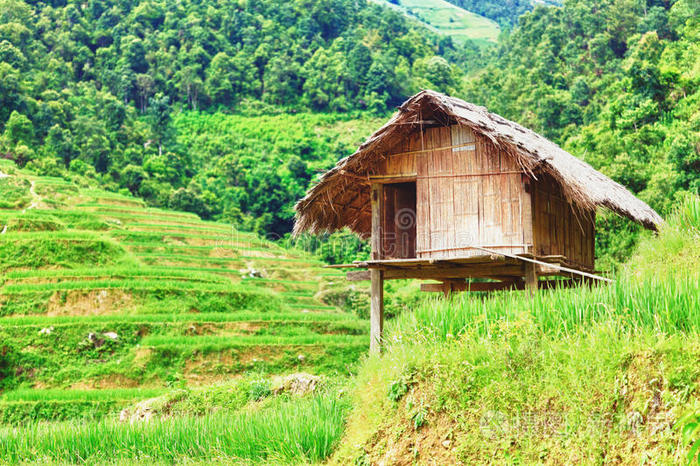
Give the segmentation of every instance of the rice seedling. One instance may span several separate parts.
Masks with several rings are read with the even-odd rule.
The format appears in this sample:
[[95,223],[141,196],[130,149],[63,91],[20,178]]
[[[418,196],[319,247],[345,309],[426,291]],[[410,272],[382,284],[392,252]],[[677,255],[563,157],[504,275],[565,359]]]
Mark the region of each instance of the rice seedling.
[[488,337],[499,332],[504,326],[522,321],[523,317],[530,318],[544,333],[556,336],[565,336],[599,322],[614,320],[620,332],[644,328],[666,333],[700,330],[700,282],[697,275],[652,278],[640,281],[622,278],[612,285],[591,288],[543,290],[531,297],[526,293],[505,292],[492,294],[486,297],[463,294],[448,301],[435,299],[411,312],[401,315],[396,323],[396,328],[401,328],[404,336],[413,335],[419,338],[438,339],[442,340],[466,334]]
[[70,280],[92,278],[99,278],[113,280],[132,278],[139,278],[163,280],[184,280],[196,282],[204,282],[226,284],[231,282],[225,278],[208,273],[201,269],[195,268],[184,270],[180,268],[132,267],[105,267],[97,269],[93,268],[84,268],[49,270],[27,270],[9,271],[3,278],[10,280],[39,279],[53,279]]
[[[141,241],[150,242],[159,241],[164,238],[178,238],[187,239],[210,240],[226,240],[232,237],[224,234],[218,235],[206,235],[189,233],[185,233],[153,231],[120,230],[112,232],[111,236],[126,241]],[[237,243],[232,241],[233,245]],[[240,243],[244,245],[249,243]]]
[[239,258],[217,257],[213,257],[197,255],[177,254],[157,253],[143,252],[137,251],[135,253],[136,257],[147,259],[174,260],[177,260],[185,262],[192,261],[204,261],[212,263],[228,264],[233,263],[242,264]]
[[152,277],[152,280],[134,279],[105,279],[65,281],[54,283],[22,283],[5,285],[2,290],[4,294],[18,294],[51,291],[80,290],[98,290],[111,289],[134,290],[189,290],[213,293],[234,293],[253,294],[261,292],[262,288],[255,290],[250,287],[245,288],[232,284],[213,283],[206,281],[199,282],[195,279],[191,280],[185,278],[178,280],[162,277]]
[[203,349],[208,348],[214,348],[219,349],[233,347],[254,345],[277,346],[323,345],[327,344],[346,345],[367,345],[368,338],[363,335],[324,335],[310,332],[306,335],[280,336],[267,335],[245,336],[238,336],[234,339],[228,336],[214,336],[210,335],[200,336],[147,336],[140,341],[143,346],[153,346],[182,347],[192,346]]
[[138,222],[130,225],[131,227],[148,228],[156,229],[164,231],[176,229],[179,230],[184,230],[208,232],[217,232],[225,234],[230,234],[234,231],[240,235],[252,238],[260,238],[253,233],[238,231],[229,226],[222,224],[207,224],[203,222],[192,224],[162,224]]
[[[104,213],[121,213],[129,215],[133,213],[135,209],[129,209],[117,206],[101,204],[96,202],[88,202],[86,203],[79,203],[74,206],[78,208],[95,208],[97,212]],[[154,208],[144,208],[139,210],[139,212],[144,212],[156,214],[159,216],[164,217],[181,218],[189,220],[200,220],[196,214],[184,212],[177,212]]]
[[216,323],[235,322],[291,324],[306,322],[316,324],[328,322],[335,322],[341,325],[360,325],[367,328],[368,323],[343,313],[324,313],[274,312],[237,311],[230,313],[196,313],[184,314],[180,313],[146,314],[93,315],[83,316],[12,316],[3,318],[3,328],[22,326],[40,327],[70,325],[98,325],[114,323],[128,323],[136,325],[142,323]]
[[125,401],[151,398],[163,394],[166,390],[162,388],[124,388],[92,390],[42,389],[33,389],[25,388],[8,391],[0,395],[0,402],[8,402],[53,401],[93,401],[116,400]]
[[148,423],[126,424],[110,420],[90,423],[72,422],[50,426],[40,424],[0,430],[0,461],[12,463],[40,460],[44,461],[97,463],[111,461],[153,461],[154,457],[161,461],[177,462],[186,458],[190,460],[242,461],[302,463],[319,462],[328,457],[342,435],[348,403],[334,394],[321,394],[309,398],[278,402],[264,409],[253,412],[226,413],[204,417],[186,417],[154,420]]
[[22,178],[12,177],[4,177],[0,179],[0,208],[5,209],[17,209],[25,207],[29,204],[31,197],[29,193],[30,183],[26,180]]

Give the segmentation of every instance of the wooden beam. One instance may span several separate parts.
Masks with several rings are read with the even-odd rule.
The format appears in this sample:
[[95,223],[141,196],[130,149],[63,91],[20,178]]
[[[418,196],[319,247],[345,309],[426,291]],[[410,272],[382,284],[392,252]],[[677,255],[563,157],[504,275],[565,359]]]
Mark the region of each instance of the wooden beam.
[[442,283],[422,283],[420,286],[420,291],[425,292],[443,292],[444,287],[444,283],[440,282]]
[[370,354],[377,354],[381,351],[381,347],[383,330],[384,311],[383,292],[383,276],[384,272],[381,270],[373,269],[370,271],[371,277],[371,299],[370,322]]
[[461,267],[437,268],[433,267],[417,268],[386,268],[384,278],[389,279],[431,279],[440,280],[454,278],[487,278],[495,275],[502,276],[523,277],[523,267],[520,265],[501,265],[499,266]]
[[371,239],[372,259],[377,260],[382,259],[382,253],[381,222],[383,207],[383,184],[375,183],[371,185],[371,206],[372,212],[371,216],[372,222]]
[[352,282],[361,281],[371,280],[371,272],[368,270],[364,270],[358,271],[347,272],[346,277],[347,280]]
[[[481,292],[487,292],[507,290],[525,290],[525,283],[520,280],[511,280],[513,281],[493,282],[474,282],[467,284],[463,287],[451,288],[452,292],[458,291]],[[548,280],[543,280],[538,282],[538,289],[571,288],[586,283],[585,281],[573,280],[559,280],[552,279]],[[430,292],[445,292],[445,282],[441,283],[427,283],[421,284],[421,291]]]
[[421,284],[420,291],[431,292],[443,292],[447,298],[452,292],[462,291],[466,291],[467,287],[467,282],[463,279],[448,279],[438,283],[427,283]]
[[371,176],[370,179],[370,183],[387,184],[395,183],[416,182],[416,174],[409,174],[407,175],[393,175]]

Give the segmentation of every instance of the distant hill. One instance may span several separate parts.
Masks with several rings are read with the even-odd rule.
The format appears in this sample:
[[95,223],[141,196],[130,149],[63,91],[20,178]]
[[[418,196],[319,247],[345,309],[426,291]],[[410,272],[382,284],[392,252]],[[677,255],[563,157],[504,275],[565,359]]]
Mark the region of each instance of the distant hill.
[[482,46],[495,44],[500,30],[498,24],[484,17],[444,0],[374,0],[378,3],[387,5],[426,25],[430,29],[439,34],[451,37],[456,43],[460,44],[469,39]]
[[462,8],[495,21],[502,26],[513,26],[518,23],[518,18],[523,14],[533,9],[534,6],[539,5],[548,6],[561,4],[560,0],[446,0],[451,3]]

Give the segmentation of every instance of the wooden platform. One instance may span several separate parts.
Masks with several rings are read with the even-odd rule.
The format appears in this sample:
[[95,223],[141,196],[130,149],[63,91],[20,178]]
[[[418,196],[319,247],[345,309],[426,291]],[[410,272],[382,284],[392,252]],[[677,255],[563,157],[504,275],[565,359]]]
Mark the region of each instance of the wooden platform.
[[[462,258],[436,259],[396,259],[357,261],[352,264],[345,264],[337,266],[329,266],[335,268],[357,268],[369,270],[348,272],[347,277],[350,281],[370,280],[370,270],[375,269],[382,270],[384,279],[434,279],[438,280],[452,279],[487,278],[498,280],[513,280],[524,277],[526,273],[527,263],[522,260],[501,255],[487,254]],[[517,257],[535,259],[548,265],[536,265],[536,272],[538,276],[551,276],[556,275],[569,276],[569,274],[561,271],[558,267],[567,265],[566,258],[562,256],[541,256],[535,257],[529,254],[522,254]]]
[[[485,254],[467,257],[391,259],[360,261],[328,267],[346,269],[369,269],[349,271],[346,278],[351,281],[371,280],[370,329],[370,351],[376,353],[380,351],[384,317],[383,294],[384,290],[383,281],[389,279],[419,279],[436,281],[421,284],[421,291],[440,292],[448,296],[455,292],[485,292],[503,290],[526,289],[533,293],[540,289],[570,287],[597,281],[611,281],[568,262],[566,257],[558,255],[542,256],[535,256],[531,254],[514,254],[492,251],[479,247]],[[542,276],[557,277],[540,280]]]

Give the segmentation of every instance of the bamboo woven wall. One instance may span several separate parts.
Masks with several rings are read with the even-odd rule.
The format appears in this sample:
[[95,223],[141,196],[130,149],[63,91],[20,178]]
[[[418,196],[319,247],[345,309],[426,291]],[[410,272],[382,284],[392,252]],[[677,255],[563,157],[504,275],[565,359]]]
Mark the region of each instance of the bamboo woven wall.
[[417,155],[418,197],[421,201],[418,206],[418,257],[427,258],[467,257],[484,253],[468,246],[479,246],[511,253],[522,253],[527,251],[531,221],[529,194],[524,189],[520,167],[512,160],[500,152],[486,139],[476,136],[469,128],[462,126],[428,128],[424,135],[424,145],[434,150]]

